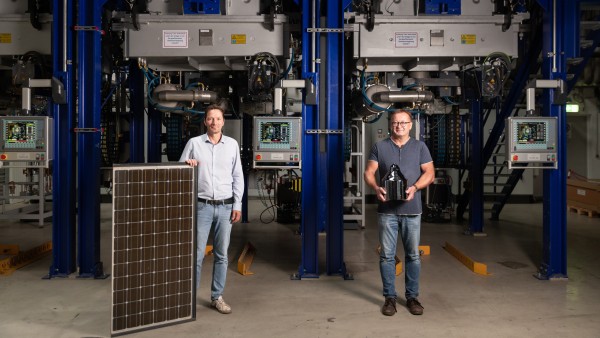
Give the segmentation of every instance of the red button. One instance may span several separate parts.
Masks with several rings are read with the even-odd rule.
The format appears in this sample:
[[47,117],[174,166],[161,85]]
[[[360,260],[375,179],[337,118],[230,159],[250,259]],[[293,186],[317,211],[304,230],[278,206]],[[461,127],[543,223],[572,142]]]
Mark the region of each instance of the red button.
[[7,155],[5,154],[1,154],[0,156],[0,160],[6,160],[7,159]]
[[261,160],[262,158],[263,157],[259,154],[257,155],[256,156],[256,160]]
[[513,161],[517,161],[518,159],[518,155],[513,155]]

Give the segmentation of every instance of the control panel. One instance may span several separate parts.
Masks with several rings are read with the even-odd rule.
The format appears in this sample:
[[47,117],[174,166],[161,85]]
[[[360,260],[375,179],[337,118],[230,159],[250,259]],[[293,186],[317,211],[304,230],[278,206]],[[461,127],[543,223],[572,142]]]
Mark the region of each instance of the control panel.
[[15,167],[43,167],[48,168],[49,164],[53,157],[52,145],[53,135],[53,126],[51,118],[46,116],[2,116],[0,120],[1,135],[0,142],[0,162]]
[[273,168],[288,169],[301,167],[301,117],[255,116],[254,121],[253,165],[253,168]]
[[558,165],[557,158],[557,117],[509,117],[506,123],[506,135],[507,141],[506,154],[509,169],[520,168],[556,169]]

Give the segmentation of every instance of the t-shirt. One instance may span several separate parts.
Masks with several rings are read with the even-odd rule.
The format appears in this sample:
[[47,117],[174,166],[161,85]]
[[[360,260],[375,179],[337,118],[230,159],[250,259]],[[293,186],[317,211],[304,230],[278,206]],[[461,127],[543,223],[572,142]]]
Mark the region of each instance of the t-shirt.
[[[369,160],[378,162],[378,166],[379,180],[385,177],[392,164],[397,164],[407,181],[408,187],[412,186],[419,178],[422,174],[421,165],[427,163],[432,162],[432,158],[428,149],[424,142],[411,138],[401,147],[397,146],[389,137],[374,144],[370,152]],[[402,215],[416,215],[422,213],[421,190],[418,190],[413,199],[409,201],[395,201],[379,202],[378,211],[380,213]],[[378,180],[379,187],[384,185]]]

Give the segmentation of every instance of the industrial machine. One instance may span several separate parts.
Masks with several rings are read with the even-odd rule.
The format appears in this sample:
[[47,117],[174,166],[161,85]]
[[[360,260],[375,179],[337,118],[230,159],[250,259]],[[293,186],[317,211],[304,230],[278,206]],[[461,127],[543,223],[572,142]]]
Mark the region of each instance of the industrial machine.
[[[87,225],[77,232],[83,247],[80,274],[97,278],[104,275],[98,252],[97,229],[98,189],[110,194],[114,164],[177,161],[188,138],[204,133],[203,115],[208,104],[220,104],[226,112],[227,126],[235,126],[232,134],[239,142],[247,186],[262,186],[277,193],[278,221],[301,222],[303,256],[298,278],[318,276],[318,233],[328,233],[328,273],[348,276],[342,259],[344,221],[356,221],[364,226],[365,199],[372,193],[361,180],[372,143],[387,136],[387,113],[400,108],[410,111],[414,119],[414,137],[424,141],[430,149],[438,175],[425,201],[432,220],[448,220],[456,196],[474,196],[472,204],[483,192],[480,173],[486,162],[482,131],[505,120],[504,114],[513,115],[522,80],[536,71],[522,66],[538,60],[540,16],[531,14],[542,9],[533,1],[511,0],[493,2],[368,0],[339,1],[263,0],[226,1],[208,0],[176,0],[166,1],[126,0],[60,2],[42,1],[5,2],[0,7],[0,111],[8,120],[17,118],[49,117],[43,130],[26,122],[6,122],[11,135],[1,152],[8,162],[33,163],[41,168],[49,167],[53,156],[53,178],[60,181],[53,197],[61,209],[54,222],[71,224],[77,203],[80,223]],[[521,120],[509,120],[512,138],[509,166],[521,165],[524,159],[546,165],[559,163],[560,140],[554,136],[559,127],[551,120]],[[71,256],[53,261],[50,276],[73,272],[76,260]],[[69,226],[56,227],[64,241],[55,245],[70,246],[74,229]],[[47,138],[34,145],[20,134],[22,130],[35,132],[35,138]],[[523,136],[527,128],[537,130],[533,139]],[[560,54],[547,52],[556,61]],[[477,205],[469,210],[484,210]]]

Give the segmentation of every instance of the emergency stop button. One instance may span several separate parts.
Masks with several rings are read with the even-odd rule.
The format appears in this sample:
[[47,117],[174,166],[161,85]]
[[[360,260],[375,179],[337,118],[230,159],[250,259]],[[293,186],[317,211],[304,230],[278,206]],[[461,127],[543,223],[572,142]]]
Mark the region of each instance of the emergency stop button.
[[0,160],[6,160],[7,159],[7,155],[5,154],[0,154]]
[[518,155],[513,155],[513,161],[518,161]]
[[257,154],[255,158],[257,159],[255,160],[261,160],[262,158],[263,157],[259,154]]

